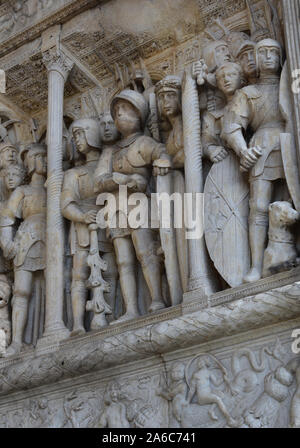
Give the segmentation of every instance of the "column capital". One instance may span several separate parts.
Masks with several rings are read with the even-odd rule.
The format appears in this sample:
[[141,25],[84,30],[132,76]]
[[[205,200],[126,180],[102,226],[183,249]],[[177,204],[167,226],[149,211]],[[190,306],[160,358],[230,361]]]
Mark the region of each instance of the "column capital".
[[74,64],[72,60],[67,57],[62,51],[55,47],[43,52],[43,61],[49,73],[51,71],[56,71],[60,73],[66,82],[70,71],[72,70]]

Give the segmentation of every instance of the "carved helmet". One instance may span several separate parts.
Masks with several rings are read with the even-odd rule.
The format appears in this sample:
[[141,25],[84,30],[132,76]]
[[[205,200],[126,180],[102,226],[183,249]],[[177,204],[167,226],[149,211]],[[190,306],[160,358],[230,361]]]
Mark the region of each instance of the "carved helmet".
[[181,80],[178,76],[168,75],[157,83],[155,87],[155,93],[158,94],[162,91],[180,91],[181,89]]
[[[204,46],[202,55],[209,72],[211,73],[215,71],[218,67],[218,63],[217,61],[215,52],[218,47],[222,46],[226,46],[228,49],[228,54],[229,52],[229,47],[227,42],[226,41],[218,40],[219,41],[214,41],[210,42]],[[232,57],[229,57],[228,61],[230,61]]]
[[234,58],[237,59],[241,56],[241,54],[245,51],[253,50],[254,52],[255,46],[256,44],[253,42],[249,40],[244,40],[240,42],[238,42],[232,46],[232,53]]
[[46,156],[47,154],[47,150],[46,145],[45,145],[41,143],[32,143],[21,150],[20,154],[20,158],[23,162],[28,171],[29,176],[34,170],[34,164],[33,166],[31,161],[26,161],[26,157],[29,156],[42,154]]
[[88,145],[94,148],[101,149],[102,145],[101,141],[100,128],[99,123],[95,120],[91,118],[83,118],[85,119],[80,119],[73,122],[69,130],[72,134],[75,129],[79,129],[84,130],[86,138]]
[[125,89],[120,93],[113,98],[111,104],[111,114],[114,120],[115,117],[114,107],[118,100],[124,100],[129,102],[139,113],[142,127],[144,128],[148,116],[149,110],[148,104],[143,95],[133,90]]
[[17,153],[18,151],[18,150],[15,145],[8,141],[0,143],[0,153],[1,155],[2,151],[6,150],[7,148],[11,148],[15,150]]
[[264,39],[258,42],[255,47],[255,54],[257,69],[258,67],[258,52],[260,48],[276,48],[279,50],[280,56],[280,62],[281,68],[283,65],[283,51],[281,46],[279,42],[273,39],[267,38],[268,39]]
[[32,143],[21,150],[20,155],[21,160],[24,162],[25,158],[27,154],[31,155],[35,155],[42,154],[47,155],[47,150],[45,145],[40,143]]

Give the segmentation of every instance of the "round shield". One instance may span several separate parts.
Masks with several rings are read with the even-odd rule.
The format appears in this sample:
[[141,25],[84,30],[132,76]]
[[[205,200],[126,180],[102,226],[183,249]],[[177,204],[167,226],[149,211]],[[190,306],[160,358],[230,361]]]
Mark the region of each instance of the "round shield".
[[204,229],[206,242],[209,254],[217,270],[227,283],[232,287],[238,286],[243,283],[243,278],[250,268],[250,253],[248,237],[249,195],[249,185],[247,177],[249,175],[241,173],[237,156],[234,153],[230,152],[226,159],[213,165],[207,177],[204,190]]

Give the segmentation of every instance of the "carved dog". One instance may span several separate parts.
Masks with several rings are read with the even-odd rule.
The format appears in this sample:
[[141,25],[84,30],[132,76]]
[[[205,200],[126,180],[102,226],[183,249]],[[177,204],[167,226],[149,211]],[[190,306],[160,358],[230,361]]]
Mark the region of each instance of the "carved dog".
[[295,210],[294,210],[290,202],[281,201],[283,202],[275,202],[269,206],[269,242],[264,254],[263,271],[263,277],[267,277],[288,267],[297,260],[297,254],[294,235],[292,234],[291,227],[299,218],[299,213]]

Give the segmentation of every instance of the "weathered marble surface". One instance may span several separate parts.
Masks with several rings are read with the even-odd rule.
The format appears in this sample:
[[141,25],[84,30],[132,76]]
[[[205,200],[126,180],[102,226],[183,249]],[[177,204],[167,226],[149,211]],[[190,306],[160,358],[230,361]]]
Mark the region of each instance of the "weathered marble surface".
[[[0,427],[44,427],[300,427],[300,360],[291,335],[300,325],[299,215],[300,211],[299,154],[299,92],[290,90],[299,58],[299,0],[222,1],[182,0],[114,0],[97,2],[93,0],[18,0],[0,2],[0,62],[1,76],[0,131]],[[190,211],[201,221],[201,210],[190,201],[178,215],[176,207],[170,213],[172,225],[164,229],[162,216],[155,212],[156,227],[150,229],[140,223],[136,228],[125,215],[125,227],[112,221],[125,213],[119,201],[107,229],[100,228],[107,199],[120,200],[125,187],[130,199],[140,195],[140,214],[149,209],[151,193],[204,196],[204,227],[196,239],[188,238],[188,224],[175,229],[175,220]]]

